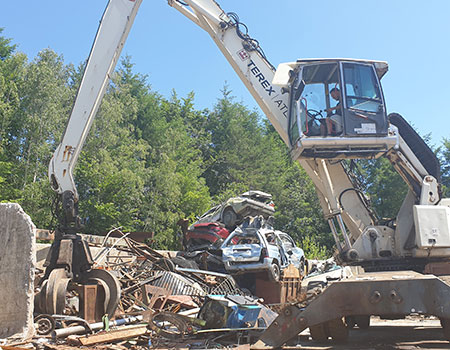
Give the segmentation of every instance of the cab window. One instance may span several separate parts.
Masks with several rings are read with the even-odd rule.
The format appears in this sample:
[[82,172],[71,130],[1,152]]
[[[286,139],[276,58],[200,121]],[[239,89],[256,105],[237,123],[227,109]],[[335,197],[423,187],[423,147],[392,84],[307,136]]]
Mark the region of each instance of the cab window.
[[381,104],[381,94],[374,70],[372,66],[359,64],[348,63],[344,63],[343,66],[344,77],[346,93],[346,99],[347,107],[350,108],[370,112],[377,112]]
[[309,110],[320,111],[326,108],[325,96],[326,98],[325,91],[325,87],[323,83],[312,83],[314,84],[309,84],[305,86],[304,90],[303,95],[307,102],[307,109]]

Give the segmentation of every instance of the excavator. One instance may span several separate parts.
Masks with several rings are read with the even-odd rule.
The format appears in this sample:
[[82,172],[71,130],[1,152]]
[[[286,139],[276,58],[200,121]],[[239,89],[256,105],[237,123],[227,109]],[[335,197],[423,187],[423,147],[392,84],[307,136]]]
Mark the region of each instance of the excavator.
[[[356,59],[305,59],[279,64],[276,69],[268,60],[258,42],[250,36],[236,14],[224,12],[215,0],[169,0],[168,4],[208,33],[240,78],[289,149],[293,159],[299,162],[313,182],[324,214],[336,243],[336,257],[340,263],[351,267],[352,275],[329,283],[308,302],[301,301],[285,307],[277,318],[261,336],[255,346],[279,347],[309,327],[314,339],[346,340],[345,316],[368,320],[371,315],[399,318],[412,314],[433,315],[440,318],[446,340],[450,338],[450,198],[441,198],[439,162],[432,151],[401,115],[387,112],[380,79],[389,71],[387,62]],[[105,291],[104,312],[113,315],[120,296],[120,288],[116,278],[109,271],[94,269],[89,247],[79,238],[78,196],[72,172],[142,0],[109,0],[100,23],[64,135],[49,164],[49,177],[52,188],[58,193],[61,203],[59,228],[48,258],[45,280],[42,286],[40,306],[47,313],[60,313],[67,287],[71,283],[97,282]],[[408,186],[408,192],[398,213],[393,213],[394,220],[386,221],[378,218],[364,192],[364,188],[353,173],[351,163],[359,159],[374,159],[385,156]]]

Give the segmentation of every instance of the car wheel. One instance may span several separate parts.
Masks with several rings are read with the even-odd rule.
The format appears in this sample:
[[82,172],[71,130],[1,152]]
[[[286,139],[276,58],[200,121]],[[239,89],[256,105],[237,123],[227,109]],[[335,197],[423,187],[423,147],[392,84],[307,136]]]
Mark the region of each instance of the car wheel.
[[280,280],[281,272],[279,265],[275,262],[273,262],[270,267],[268,272],[268,276],[269,280],[273,282],[277,282]]
[[232,227],[233,229],[236,224],[237,219],[237,215],[231,207],[228,207],[224,209],[224,211],[222,215],[222,221],[226,227],[231,229]]

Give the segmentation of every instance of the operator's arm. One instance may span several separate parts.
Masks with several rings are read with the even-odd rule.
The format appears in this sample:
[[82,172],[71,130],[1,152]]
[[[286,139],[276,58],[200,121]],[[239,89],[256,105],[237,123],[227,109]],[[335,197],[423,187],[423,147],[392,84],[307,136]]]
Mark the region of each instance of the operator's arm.
[[337,114],[342,114],[342,111],[340,102],[339,102],[335,105],[337,106],[331,107],[326,109],[326,111],[329,117],[329,115],[330,115],[332,111],[336,111]]

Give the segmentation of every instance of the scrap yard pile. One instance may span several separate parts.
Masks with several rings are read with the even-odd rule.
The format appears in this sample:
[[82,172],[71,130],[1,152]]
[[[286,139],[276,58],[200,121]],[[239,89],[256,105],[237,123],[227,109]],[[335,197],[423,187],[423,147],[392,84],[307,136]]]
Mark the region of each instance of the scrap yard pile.
[[[306,261],[303,252],[289,235],[273,228],[273,206],[271,195],[258,191],[249,191],[210,210],[189,226],[185,220],[180,220],[183,234],[182,251],[156,251],[142,239],[115,229],[105,236],[76,235],[73,239],[39,230],[38,239],[52,241],[53,245],[41,244],[36,251],[38,259],[34,281],[33,334],[27,338],[7,337],[0,341],[0,347],[4,349],[23,348],[66,349],[82,347],[95,348],[166,348],[170,347],[211,348],[249,345],[257,341],[262,332],[268,328],[283,307],[305,301],[301,283],[306,270]],[[80,251],[86,253],[85,259],[90,265],[79,264],[79,250],[74,250],[76,245],[87,246]]]
[[[205,348],[221,345],[241,344],[254,342],[262,331],[278,316],[274,310],[280,305],[264,305],[261,299],[240,288],[231,275],[198,269],[195,262],[169,252],[158,252],[144,244],[125,237],[113,248],[103,247],[97,255],[97,261],[102,261],[102,268],[106,269],[116,276],[120,283],[121,294],[117,301],[117,307],[113,315],[102,315],[100,311],[104,289],[99,285],[72,286],[67,294],[64,309],[61,315],[52,315],[36,313],[35,324],[38,340],[44,347],[53,349],[60,347],[64,349],[68,346],[95,346],[113,343],[115,348],[164,347],[189,343],[191,347]],[[36,305],[37,311],[42,301],[38,299],[41,294],[37,292]]]
[[50,315],[40,314],[35,317],[36,330],[39,335],[50,339],[57,344],[65,343],[74,346],[113,343],[120,347],[120,343],[132,344],[135,348],[163,343],[186,342],[197,338],[200,345],[206,342],[236,343],[237,338],[254,336],[271,322],[276,314],[240,289],[230,275],[195,269],[195,263],[182,257],[173,256],[169,253],[162,254],[150,248],[146,245],[124,237],[122,243],[112,248],[104,247],[100,250],[97,260],[102,262],[103,267],[115,275],[120,282],[121,293],[114,315],[101,315],[97,304],[103,300],[97,296],[103,289],[96,285],[80,286],[71,290],[68,294],[62,315]]

